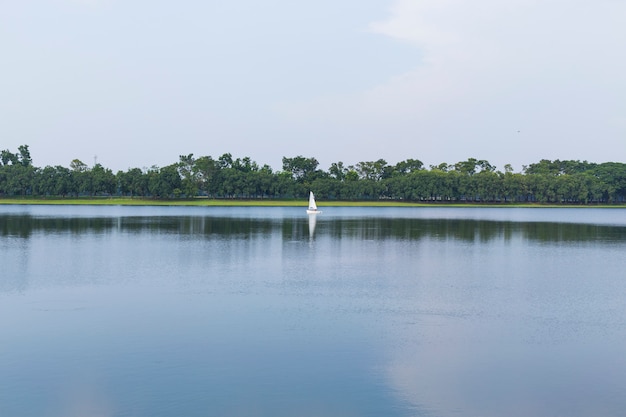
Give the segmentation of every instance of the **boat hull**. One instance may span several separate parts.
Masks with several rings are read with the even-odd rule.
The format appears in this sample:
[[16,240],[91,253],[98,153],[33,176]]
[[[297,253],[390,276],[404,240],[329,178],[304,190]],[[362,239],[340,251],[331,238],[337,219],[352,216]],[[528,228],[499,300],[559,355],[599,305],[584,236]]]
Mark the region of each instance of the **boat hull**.
[[307,214],[318,214],[322,212],[319,210],[314,210],[308,209],[306,210]]

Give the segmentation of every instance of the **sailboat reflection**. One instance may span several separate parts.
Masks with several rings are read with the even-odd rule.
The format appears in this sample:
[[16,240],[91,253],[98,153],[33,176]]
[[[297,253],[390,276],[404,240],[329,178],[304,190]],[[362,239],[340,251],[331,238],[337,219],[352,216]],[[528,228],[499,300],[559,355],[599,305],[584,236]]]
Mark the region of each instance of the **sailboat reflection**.
[[314,235],[316,224],[317,218],[317,214],[310,214],[308,215],[309,219],[308,221],[309,231],[309,236],[311,239],[315,236]]

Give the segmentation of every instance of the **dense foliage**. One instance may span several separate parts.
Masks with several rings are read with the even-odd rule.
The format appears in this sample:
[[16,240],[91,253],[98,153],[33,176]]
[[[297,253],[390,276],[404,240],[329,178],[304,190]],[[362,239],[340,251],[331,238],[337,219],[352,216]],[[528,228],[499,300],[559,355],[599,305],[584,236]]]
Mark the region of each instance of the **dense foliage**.
[[305,198],[310,189],[322,200],[375,200],[384,199],[408,201],[469,202],[527,202],[581,204],[626,202],[626,164],[617,162],[595,163],[576,161],[545,160],[525,166],[522,173],[514,173],[508,164],[502,173],[487,161],[472,158],[450,165],[445,163],[427,168],[418,159],[409,159],[390,166],[384,159],[362,162],[347,166],[342,162],[333,163],[326,172],[320,169],[317,159],[300,156],[291,158],[283,157],[283,170],[275,172],[267,165],[260,166],[248,157],[234,159],[231,154],[225,154],[216,159],[209,156],[196,157],[192,154],[180,156],[179,161],[168,166],[145,169],[133,168],[115,173],[99,164],[89,167],[80,160],[74,159],[68,167],[58,166],[34,167],[27,144],[22,145],[16,154],[5,149],[0,155],[0,196],[68,197],[89,196],[123,196],[161,198],[191,198],[199,196],[214,198],[274,199]]

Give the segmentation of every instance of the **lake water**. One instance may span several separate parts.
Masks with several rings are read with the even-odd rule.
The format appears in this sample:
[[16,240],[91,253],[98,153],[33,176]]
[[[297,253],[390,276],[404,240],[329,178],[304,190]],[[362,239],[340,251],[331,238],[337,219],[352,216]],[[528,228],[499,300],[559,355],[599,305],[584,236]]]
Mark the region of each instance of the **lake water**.
[[302,208],[208,208],[154,207],[0,206],[0,415],[13,417],[308,416],[458,416],[483,417],[570,416],[623,416],[626,409],[626,209],[348,208],[324,207],[323,213],[309,219]]

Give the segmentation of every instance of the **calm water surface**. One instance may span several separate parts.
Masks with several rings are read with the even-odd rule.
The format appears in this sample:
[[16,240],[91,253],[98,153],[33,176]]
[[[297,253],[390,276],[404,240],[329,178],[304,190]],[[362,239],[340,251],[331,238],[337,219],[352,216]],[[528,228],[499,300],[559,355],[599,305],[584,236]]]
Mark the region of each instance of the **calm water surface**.
[[324,213],[310,219],[301,208],[233,208],[0,206],[0,415],[16,417],[201,416],[442,416],[498,417],[503,416],[624,416],[626,401],[626,209],[324,208]]

